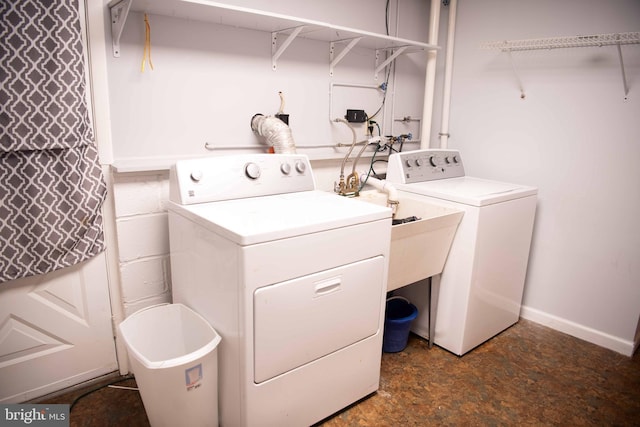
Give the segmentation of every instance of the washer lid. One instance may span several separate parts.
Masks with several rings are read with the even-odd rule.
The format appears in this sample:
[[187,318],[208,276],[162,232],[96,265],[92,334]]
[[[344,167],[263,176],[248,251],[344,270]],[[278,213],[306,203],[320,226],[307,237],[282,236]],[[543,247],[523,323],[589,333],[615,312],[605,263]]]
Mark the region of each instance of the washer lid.
[[465,176],[463,177],[421,182],[409,184],[396,184],[397,188],[405,191],[473,206],[483,206],[537,194],[537,188]]
[[314,190],[301,192],[188,205],[181,205],[171,202],[167,205],[169,210],[190,219],[198,224],[243,246],[329,230],[363,223],[391,218],[391,209],[370,203],[348,198],[324,191]]

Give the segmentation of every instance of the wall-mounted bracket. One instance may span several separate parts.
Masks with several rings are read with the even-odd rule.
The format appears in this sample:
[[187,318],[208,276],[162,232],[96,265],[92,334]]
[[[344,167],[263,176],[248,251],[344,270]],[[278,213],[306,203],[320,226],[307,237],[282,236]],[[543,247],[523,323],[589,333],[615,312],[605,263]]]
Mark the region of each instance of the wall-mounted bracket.
[[[280,31],[272,32],[272,69],[275,71],[277,68],[277,60],[293,41],[300,33],[304,28],[304,26],[299,26],[292,29]],[[286,31],[291,31],[291,32],[281,45],[279,48],[277,44],[278,34],[283,33]]]
[[109,4],[111,21],[112,46],[113,56],[116,57],[120,57],[120,40],[130,9],[132,0],[120,0],[117,2]]
[[376,50],[375,54],[376,62],[376,67],[374,73],[374,77],[377,81],[378,77],[378,73],[382,70],[389,64],[402,54],[407,50],[409,46],[402,46],[395,49],[389,57],[378,66],[379,54],[381,50],[390,50],[388,49],[380,49]]
[[626,76],[623,59],[621,45],[617,43],[617,49],[619,58],[621,73],[623,85],[624,93],[625,94],[624,99],[627,100],[628,98],[629,88],[627,82]]
[[[344,40],[336,41],[330,43],[330,76],[333,76],[334,69],[337,65],[346,55],[363,37],[356,37],[356,38]],[[346,46],[336,55],[335,53],[336,45],[348,42],[347,46]]]
[[513,57],[510,50],[506,51],[514,74],[517,84],[520,91],[520,97],[521,99],[525,99],[526,95],[525,94],[523,85],[514,62]]

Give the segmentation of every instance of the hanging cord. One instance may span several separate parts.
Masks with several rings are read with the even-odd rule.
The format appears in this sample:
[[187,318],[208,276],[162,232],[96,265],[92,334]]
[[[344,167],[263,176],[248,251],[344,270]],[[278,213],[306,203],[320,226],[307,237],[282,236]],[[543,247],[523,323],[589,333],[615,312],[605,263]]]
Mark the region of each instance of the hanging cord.
[[373,166],[376,155],[380,146],[379,143],[378,145],[372,156],[368,171],[367,170],[366,179],[360,182],[360,186],[358,190],[358,192],[362,191],[362,190],[366,184],[368,179],[373,171],[374,175],[376,174],[373,170]]
[[[381,112],[384,107],[386,99],[387,93],[388,83],[390,75],[391,69],[391,64],[388,65],[385,80],[379,87],[383,92],[383,97],[382,102],[380,106],[376,112],[367,119],[372,120]],[[387,0],[385,8],[385,19],[386,35],[389,36],[389,17],[390,19],[389,12],[390,0]]]
[[147,14],[145,12],[144,16],[145,26],[145,42],[144,47],[143,58],[141,64],[141,72],[144,73],[145,69],[145,65],[148,58],[149,66],[153,71],[153,64],[151,58],[151,37],[150,32],[151,32]]
[[390,1],[388,0],[386,1],[385,14],[385,19],[386,35],[389,36],[389,5]]
[[[116,379],[106,384],[100,385],[89,390],[81,394],[74,399],[70,405],[69,411],[71,412],[77,403],[82,399],[87,396],[104,388],[113,386],[113,385],[127,380],[134,379],[133,375],[129,374]],[[126,389],[137,390],[136,388],[130,387]],[[123,387],[117,387],[120,388],[125,388]]]
[[[358,192],[362,191],[362,190],[366,184],[368,179],[373,172],[374,178],[379,178],[373,168],[374,163],[382,160],[376,160],[377,153],[384,151],[384,147],[378,142],[371,158],[368,170],[366,175],[366,179],[360,182],[360,186],[359,187]],[[376,121],[370,120],[368,123],[377,125],[379,137],[381,133],[380,127]],[[371,131],[371,137],[373,134]],[[362,154],[362,151],[359,153]],[[355,167],[354,170],[355,173]],[[366,149],[366,144],[365,147]]]
[[392,65],[390,63],[387,69],[385,80],[379,87],[379,89],[383,91],[383,98],[380,106],[375,113],[367,118],[368,120],[372,120],[373,119],[381,112],[385,105],[387,94],[388,83],[390,75]]

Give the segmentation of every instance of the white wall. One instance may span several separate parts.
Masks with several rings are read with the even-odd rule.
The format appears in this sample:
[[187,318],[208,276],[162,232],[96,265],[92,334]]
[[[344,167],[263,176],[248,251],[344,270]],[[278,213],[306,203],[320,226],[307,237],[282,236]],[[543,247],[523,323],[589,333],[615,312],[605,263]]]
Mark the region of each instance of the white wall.
[[462,150],[467,174],[539,187],[539,203],[524,299],[523,316],[626,354],[632,353],[640,309],[640,169],[637,164],[640,157],[640,45],[623,46],[625,69],[630,88],[629,99],[625,100],[616,47],[610,47],[514,52],[512,56],[527,96],[522,99],[506,53],[479,49],[481,42],[640,31],[640,2],[635,0],[604,2],[597,0],[532,1],[522,0],[460,0],[458,8],[449,147]]
[[[144,41],[144,19],[140,12],[131,12],[127,20],[121,38],[120,57],[108,56],[113,152],[116,165],[135,158],[170,158],[209,155],[205,142],[219,147],[252,146],[266,150],[250,129],[250,119],[256,113],[275,114],[280,104],[279,91],[285,95],[285,113],[290,114],[290,125],[299,151],[316,158],[341,157],[346,150],[303,148],[309,146],[351,142],[351,133],[347,127],[331,120],[344,116],[346,108],[365,109],[371,116],[382,102],[383,92],[375,88],[384,82],[384,72],[374,77],[375,51],[357,46],[336,66],[332,77],[329,72],[329,43],[297,37],[278,60],[277,70],[272,70],[270,33],[150,14],[152,71],[147,63],[144,74],[140,72]],[[266,5],[261,1],[235,0],[228,3],[340,25],[385,34],[385,0],[343,2],[334,0],[321,2],[276,1]],[[376,117],[386,135],[391,133],[392,117],[421,117],[425,53],[410,53],[398,59],[399,77],[391,80],[383,115]],[[427,35],[428,9],[423,1],[390,1],[390,34],[425,42]],[[396,122],[393,132],[417,134],[418,127],[406,129]],[[359,136],[365,136],[365,125],[357,125]],[[396,33],[396,17],[400,25]]]
[[[168,172],[163,169],[177,158],[246,151],[242,150],[209,152],[204,149],[205,141],[224,146],[261,146],[248,125],[254,113],[274,114],[279,106],[278,90],[285,93],[285,112],[290,114],[294,138],[299,146],[351,141],[351,132],[343,125],[329,122],[329,111],[333,106],[336,117],[343,115],[345,108],[371,108],[379,106],[381,92],[369,89],[338,88],[331,94],[331,83],[376,86],[383,78],[374,79],[374,57],[372,51],[356,48],[337,67],[333,77],[329,75],[329,43],[297,38],[278,62],[278,70],[271,70],[270,34],[150,14],[153,70],[140,71],[144,42],[144,22],[141,13],[130,13],[121,40],[121,57],[112,57],[109,19],[104,17],[106,29],[105,44],[109,110],[110,134],[100,141],[102,161],[114,165],[111,178],[117,245],[112,262],[117,272],[110,280],[121,296],[122,314],[126,316],[145,306],[171,301],[171,284],[166,203],[168,196]],[[271,1],[233,0],[226,3],[268,11],[385,34],[385,0],[301,2],[290,0]],[[392,79],[385,104],[386,120],[377,119],[383,127],[383,135],[416,132],[397,123],[391,128],[391,116],[421,117],[426,53],[404,55],[397,60],[399,79]],[[422,41],[427,39],[428,1],[390,1],[390,35]],[[345,150],[314,150],[304,152],[314,159],[313,165],[319,189],[332,191]],[[359,127],[357,132],[364,137],[364,127]],[[104,104],[95,108],[104,113]]]
[[114,183],[114,199],[118,248],[118,260],[122,302],[125,314],[129,315],[146,306],[171,301],[171,280],[170,269],[168,223],[166,205],[168,198],[168,172],[157,172],[142,174],[116,174],[113,179]]
[[[506,55],[477,48],[486,41],[639,30],[640,4],[634,0],[607,2],[580,0],[551,1],[497,0],[459,0],[450,146],[462,150],[468,174],[538,186],[540,190],[537,219],[525,294],[523,316],[626,354],[632,351],[640,310],[640,231],[633,219],[640,217],[640,173],[633,163],[640,158],[639,132],[640,46],[624,46],[626,72],[632,90],[625,102],[615,48],[562,50],[513,53],[527,96],[521,99]],[[152,18],[153,57],[157,70],[140,75],[138,69],[142,51],[142,27],[127,28],[122,61],[115,63],[108,52],[114,157],[192,154],[201,150],[200,125],[209,118],[208,111],[183,109],[191,105],[215,109],[219,100],[200,96],[193,87],[184,93],[175,88],[186,81],[179,71],[204,78],[219,54],[200,40],[191,48],[187,43],[212,31],[198,24],[186,25],[163,18]],[[113,182],[117,215],[120,279],[126,312],[170,298],[165,204],[167,197],[166,172],[115,174]],[[269,1],[271,11],[384,33],[383,13],[384,1],[330,2],[298,2],[291,0]],[[221,119],[242,128],[243,140],[234,139],[236,134],[223,134],[220,139],[256,143],[247,132],[246,116],[258,111],[272,113],[276,106],[272,94],[283,80],[279,74],[255,68],[253,76],[267,79],[270,86],[247,111],[225,110]],[[426,41],[429,2],[402,3],[398,36]],[[320,70],[324,80],[327,60],[305,57],[304,48],[323,50],[312,42],[302,42],[303,48],[288,55],[282,66],[306,72],[305,58]],[[407,102],[405,112],[402,102],[395,103],[398,114],[410,114],[411,102],[422,102],[423,82],[413,78],[406,86],[398,86],[396,94]],[[321,189],[330,190],[340,162],[325,160],[314,162]],[[293,95],[286,108],[302,129],[309,129],[302,100]],[[176,112],[182,121],[172,122],[164,95],[182,93]],[[430,145],[436,146],[440,109],[437,97]],[[254,59],[226,54],[229,69]],[[163,80],[164,92],[146,89],[152,79]],[[259,8],[263,3],[257,0],[234,0],[235,4]],[[411,69],[423,65],[413,59],[398,66]],[[164,110],[152,121],[151,107]],[[131,108],[147,96],[152,103]],[[194,118],[198,132],[183,120]],[[167,66],[175,78],[164,80]],[[333,134],[323,127],[323,141]],[[160,133],[154,125],[171,126]],[[324,120],[328,107],[325,100],[322,108]],[[292,86],[300,76],[292,75]],[[442,35],[447,24],[440,23]],[[260,59],[270,65],[267,55]]]

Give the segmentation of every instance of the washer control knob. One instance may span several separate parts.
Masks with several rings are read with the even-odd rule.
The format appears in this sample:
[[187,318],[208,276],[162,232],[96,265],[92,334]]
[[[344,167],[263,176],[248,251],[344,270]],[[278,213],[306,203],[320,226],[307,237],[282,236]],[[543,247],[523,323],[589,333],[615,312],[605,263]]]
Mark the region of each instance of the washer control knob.
[[250,162],[245,165],[245,173],[247,177],[254,180],[259,178],[261,174],[260,168],[257,164],[253,162]]
[[297,161],[295,167],[298,173],[303,174],[306,170],[306,164],[302,161]]
[[405,162],[405,163],[407,167],[411,167],[411,160],[409,159],[408,158]]
[[280,167],[281,172],[285,175],[289,175],[291,171],[291,165],[288,163],[282,163]]
[[423,165],[423,160],[419,158],[415,160],[415,165],[419,167]]
[[202,179],[203,175],[202,171],[200,170],[195,170],[191,172],[190,177],[193,182],[198,182]]
[[459,159],[457,155],[454,155],[452,158],[452,159],[454,163],[458,163],[459,161]]
[[438,165],[438,161],[437,157],[432,155],[431,157],[430,155],[429,161],[432,167],[433,165],[434,167]]

